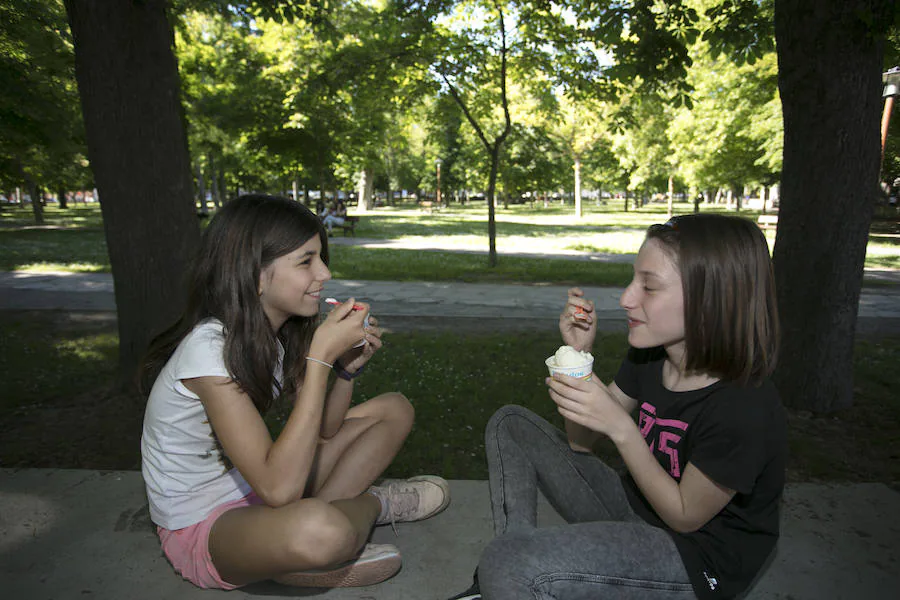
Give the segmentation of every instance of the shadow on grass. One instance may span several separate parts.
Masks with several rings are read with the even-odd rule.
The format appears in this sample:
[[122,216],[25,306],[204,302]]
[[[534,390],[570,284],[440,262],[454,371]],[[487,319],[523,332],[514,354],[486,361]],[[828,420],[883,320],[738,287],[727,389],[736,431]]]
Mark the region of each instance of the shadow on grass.
[[[144,404],[140,398],[110,391],[117,358],[115,322],[111,314],[0,311],[0,377],[4,383],[0,424],[0,467],[27,467],[114,469],[139,469],[139,443]],[[493,411],[508,403],[524,405],[560,427],[563,423],[546,393],[544,360],[560,343],[556,330],[494,332],[489,318],[442,323],[447,330],[413,331],[386,335],[385,346],[356,386],[358,402],[392,390],[404,393],[416,408],[416,425],[401,452],[385,476],[401,477],[419,473],[437,473],[452,479],[486,479],[483,428]],[[895,392],[900,382],[900,336],[867,335],[856,346],[854,406],[828,415],[813,415],[803,410],[789,410],[791,455],[788,472],[789,481],[878,481],[890,484],[900,481],[900,399]],[[614,376],[625,348],[624,333],[600,334],[594,349],[596,373],[606,382]],[[602,443],[594,451],[616,465],[615,449]],[[281,408],[270,415],[269,424],[276,433],[286,413]]]
[[139,445],[143,409],[141,399],[122,395],[112,390],[118,347],[114,315],[104,314],[37,312],[17,312],[0,312],[0,367],[4,388],[0,402],[0,465],[7,468],[24,467],[116,469],[134,469],[140,466]]

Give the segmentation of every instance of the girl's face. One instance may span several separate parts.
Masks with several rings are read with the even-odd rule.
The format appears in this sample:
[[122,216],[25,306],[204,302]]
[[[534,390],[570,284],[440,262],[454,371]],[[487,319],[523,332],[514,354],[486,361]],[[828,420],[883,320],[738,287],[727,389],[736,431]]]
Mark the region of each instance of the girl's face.
[[634,265],[634,278],[621,296],[620,306],[627,311],[629,330],[628,340],[630,345],[637,348],[647,348],[665,346],[671,359],[674,350],[679,354],[683,352],[685,330],[684,315],[683,288],[679,270],[670,255],[656,239],[649,239],[642,245]]
[[261,272],[259,286],[261,304],[273,328],[277,332],[287,319],[293,316],[311,317],[318,314],[320,293],[327,281],[331,279],[331,272],[320,257],[322,246],[319,236],[315,235],[297,249],[276,259]]

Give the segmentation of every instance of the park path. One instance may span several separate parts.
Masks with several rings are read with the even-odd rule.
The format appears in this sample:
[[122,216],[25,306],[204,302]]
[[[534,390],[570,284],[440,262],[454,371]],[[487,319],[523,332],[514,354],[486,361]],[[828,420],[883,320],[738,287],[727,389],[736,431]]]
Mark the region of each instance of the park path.
[[[325,294],[343,299],[351,296],[371,304],[373,313],[383,317],[478,318],[543,321],[556,319],[564,303],[567,286],[442,282],[408,282],[352,280],[332,280],[326,285]],[[113,280],[110,273],[15,272],[0,272],[0,310],[40,310],[115,311]],[[878,285],[863,288],[858,315],[862,321],[900,319],[900,286]],[[617,304],[623,288],[585,286],[585,294],[595,302],[600,321],[622,321],[622,311]],[[883,277],[898,278],[897,271],[876,273]]]

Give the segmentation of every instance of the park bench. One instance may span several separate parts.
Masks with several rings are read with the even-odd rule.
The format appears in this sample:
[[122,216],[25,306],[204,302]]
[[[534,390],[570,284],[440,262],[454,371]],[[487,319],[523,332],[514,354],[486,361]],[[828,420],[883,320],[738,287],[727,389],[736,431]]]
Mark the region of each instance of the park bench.
[[778,215],[763,214],[758,217],[757,222],[758,226],[762,229],[776,229],[778,220]]
[[425,201],[421,201],[419,204],[420,209],[432,213],[438,211],[442,208],[442,205],[436,202],[430,201],[429,199]]
[[335,228],[339,228],[343,230],[344,238],[347,234],[349,231],[355,238],[355,225],[359,222],[360,218],[359,216],[348,216],[350,215],[344,217],[344,223],[340,225],[334,225]]

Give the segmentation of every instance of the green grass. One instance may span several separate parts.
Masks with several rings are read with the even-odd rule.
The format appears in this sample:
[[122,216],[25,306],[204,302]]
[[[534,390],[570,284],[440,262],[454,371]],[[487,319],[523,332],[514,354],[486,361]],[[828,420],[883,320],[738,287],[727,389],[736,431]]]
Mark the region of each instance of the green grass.
[[[113,321],[59,321],[62,317],[50,312],[20,313],[0,312],[0,379],[4,382],[0,405],[0,465],[106,468],[137,468],[142,405],[130,398],[110,397],[107,389],[115,371],[117,342]],[[428,472],[459,479],[485,479],[486,474],[482,428],[494,410],[506,404],[523,404],[558,425],[562,423],[546,392],[544,358],[559,345],[558,333],[550,330],[538,333],[408,333],[387,335],[385,345],[357,385],[356,396],[360,401],[388,391],[401,391],[416,406],[416,425],[387,476],[403,476]],[[790,411],[791,481],[900,481],[900,397],[895,393],[900,381],[896,366],[900,361],[900,337],[861,341],[856,346],[854,407],[825,416],[813,416],[802,411]],[[594,350],[597,372],[605,381],[614,376],[626,344],[623,334],[601,335]],[[58,422],[61,415],[82,420],[77,427]],[[615,455],[602,444],[597,453],[609,459]]]
[[[393,389],[404,393],[416,408],[416,424],[404,450],[392,465],[388,476],[403,476],[415,473],[432,472],[453,479],[487,479],[483,435],[484,425],[495,410],[506,404],[519,404],[527,407],[561,427],[562,422],[547,394],[544,360],[560,344],[558,333],[549,331],[545,333],[493,334],[406,334],[389,336],[384,350],[358,384],[357,393],[362,400]],[[623,335],[602,337],[595,350],[597,372],[611,377],[617,368],[625,341]]]
[[337,279],[389,280],[402,281],[449,281],[495,283],[525,283],[572,284],[606,286],[625,286],[632,278],[632,266],[628,263],[601,263],[560,259],[540,259],[505,256],[500,259],[496,268],[489,267],[487,256],[470,254],[427,252],[408,250],[370,249],[348,246],[333,246],[332,251],[332,274]]
[[0,413],[7,414],[26,409],[31,403],[40,404],[50,399],[58,400],[108,384],[115,375],[115,367],[118,356],[118,339],[115,327],[89,320],[63,327],[56,326],[54,313],[25,313],[0,311],[0,380],[4,381],[0,396]]
[[[621,213],[619,203],[601,206],[585,201],[583,218],[575,219],[572,205],[512,205],[507,209],[498,206],[496,214],[499,266],[489,269],[485,256],[444,252],[373,249],[332,245],[336,277],[377,280],[468,281],[497,282],[617,285],[627,284],[630,267],[598,261],[570,261],[516,257],[513,250],[533,251],[537,248],[551,248],[623,255],[637,252],[647,226],[666,219],[666,205],[650,204],[641,209]],[[3,206],[0,212],[0,270],[110,272],[99,206],[94,204],[61,210],[53,204],[45,208],[46,227],[34,229],[30,207]],[[419,210],[411,202],[394,207],[382,207],[364,214],[357,229],[358,238],[409,240],[424,238],[433,243],[484,252],[488,249],[486,204],[480,201],[430,214]],[[900,269],[900,237],[873,233],[867,249],[866,267]],[[693,211],[690,203],[676,203],[674,212],[681,214]],[[731,212],[722,207],[704,207],[705,212]],[[742,211],[741,215],[755,220],[759,211]],[[775,231],[765,232],[773,248]]]

